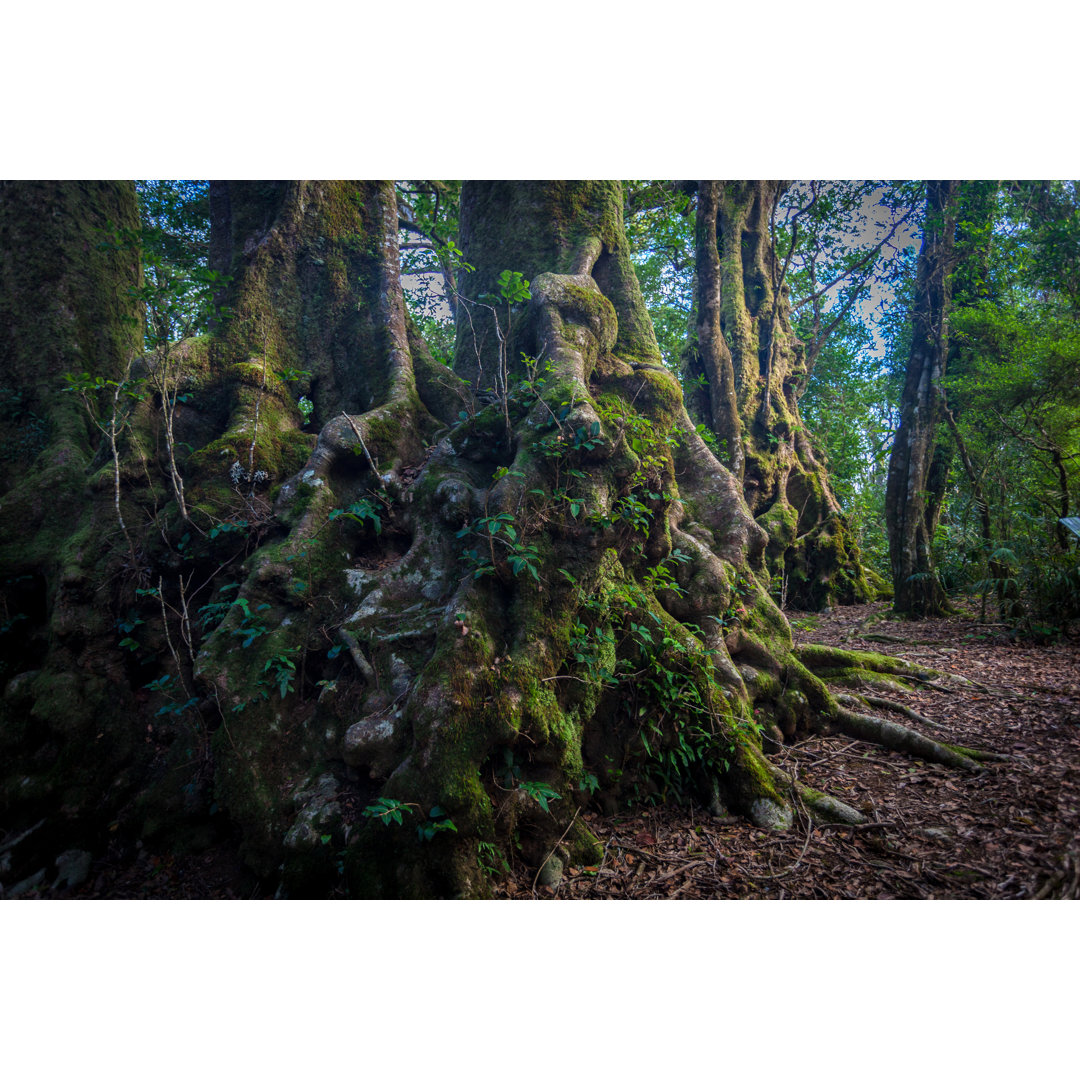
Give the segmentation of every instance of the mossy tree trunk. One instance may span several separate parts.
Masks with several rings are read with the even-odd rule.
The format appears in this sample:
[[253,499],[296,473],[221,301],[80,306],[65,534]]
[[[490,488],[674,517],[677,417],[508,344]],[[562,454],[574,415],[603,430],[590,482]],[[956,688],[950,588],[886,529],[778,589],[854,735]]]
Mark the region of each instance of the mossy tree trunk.
[[[133,553],[117,525],[113,461],[105,438],[116,408],[116,385],[141,352],[140,262],[130,239],[139,226],[134,185],[108,182],[6,182],[0,185],[0,488],[0,679],[5,687],[0,706],[0,813],[10,831],[49,819],[37,836],[44,842],[61,833],[79,836],[86,808],[112,813],[146,759],[135,726],[125,721],[135,697],[124,652],[116,648],[115,614],[103,599],[104,582],[134,577]],[[86,386],[102,380],[101,411],[90,415],[76,393],[65,392],[65,375],[80,376]]]
[[[483,868],[515,855],[538,867],[560,843],[558,858],[592,858],[595,846],[577,813],[594,787],[602,801],[693,795],[743,811],[762,825],[790,822],[790,782],[776,775],[762,754],[754,707],[793,730],[832,709],[821,684],[793,657],[788,626],[760,584],[766,536],[747,511],[737,480],[718,463],[692,427],[675,378],[663,368],[628,258],[618,184],[465,184],[462,195],[462,246],[472,270],[463,279],[462,302],[471,309],[459,342],[458,373],[432,372],[441,395],[411,391],[409,377],[382,402],[326,425],[309,463],[281,489],[276,512],[290,533],[255,554],[237,606],[200,652],[199,673],[224,706],[219,790],[243,822],[250,856],[266,868],[282,859],[294,891],[341,866],[353,890],[364,895],[479,895],[487,888]],[[287,715],[276,694],[260,700],[258,672],[290,655],[322,689]],[[423,348],[408,335],[399,291],[382,310],[389,351],[370,353],[365,363],[384,366],[394,354],[422,362]],[[530,298],[492,300],[504,269],[529,276]],[[379,530],[363,512],[343,532],[328,512],[349,505],[378,506]],[[278,629],[245,647],[240,640],[261,603]],[[426,452],[413,436],[421,430],[434,440]]]
[[[931,546],[941,498],[927,498],[941,407],[940,389],[948,350],[947,323],[955,236],[955,202],[959,184],[954,181],[928,181],[923,243],[919,255],[913,312],[912,342],[902,398],[900,426],[894,440],[886,486],[886,516],[894,590],[894,611],[913,617],[923,617],[944,612],[948,604],[932,563]],[[937,487],[944,486],[939,463]]]
[[798,402],[809,374],[804,345],[792,331],[785,270],[774,248],[771,223],[786,184],[776,181],[699,181],[696,224],[696,335],[684,356],[689,415],[712,431],[719,458],[741,481],[748,508],[768,535],[767,562],[774,579],[773,593],[793,607],[817,610],[832,603],[854,603],[876,595],[863,570],[857,545],[841,512],[822,464],[817,460],[799,415]]
[[[94,432],[77,409],[57,418],[76,455],[53,439],[32,468],[67,467],[80,514],[57,526],[28,503],[23,515],[37,531],[19,547],[20,517],[3,519],[4,570],[43,580],[33,631],[48,651],[45,668],[4,672],[5,806],[15,818],[110,820],[122,834],[203,841],[221,819],[239,831],[248,865],[292,895],[429,896],[481,896],[505,859],[592,861],[600,855],[578,812],[593,797],[602,805],[680,797],[735,809],[761,826],[786,827],[797,799],[816,817],[860,821],[857,812],[784,776],[763,755],[762,733],[777,741],[833,722],[897,746],[903,735],[843,710],[818,675],[864,664],[856,654],[793,649],[788,625],[764,587],[766,534],[748,510],[739,482],[695,432],[676,380],[661,364],[623,237],[618,184],[465,185],[462,218],[473,334],[459,342],[459,375],[433,362],[407,321],[399,279],[395,196],[388,183],[301,183],[215,187],[215,261],[230,269],[229,308],[212,340],[180,343],[172,399],[140,398],[125,416],[121,504],[131,533],[125,545],[104,466],[88,473]],[[53,387],[67,363],[116,374],[123,362],[123,305],[90,357],[70,352],[42,380]],[[137,278],[137,268],[114,260],[93,268],[92,325]],[[490,402],[482,400],[486,332],[536,361],[511,367]],[[172,407],[190,518],[170,502],[161,414]],[[530,275],[530,297],[487,305],[503,269]],[[102,214],[97,194],[51,242],[78,253],[82,215]],[[304,435],[294,393],[310,392],[322,423],[318,436]],[[55,566],[35,560],[52,528],[65,554]],[[57,342],[78,322],[59,307]],[[17,304],[14,319],[33,319],[34,307]]]

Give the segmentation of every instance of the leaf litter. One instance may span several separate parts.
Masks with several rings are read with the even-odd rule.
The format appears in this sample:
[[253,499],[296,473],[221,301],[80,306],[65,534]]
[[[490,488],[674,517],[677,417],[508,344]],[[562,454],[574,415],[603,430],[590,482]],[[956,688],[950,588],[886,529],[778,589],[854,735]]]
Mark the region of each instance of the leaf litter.
[[880,651],[966,677],[974,685],[949,694],[918,686],[903,702],[945,729],[934,737],[1008,757],[971,775],[836,736],[816,737],[781,748],[776,760],[806,784],[833,794],[863,811],[869,822],[858,827],[814,825],[800,807],[795,827],[786,833],[767,833],[738,818],[714,819],[698,807],[658,806],[613,816],[587,812],[582,816],[604,846],[604,858],[594,867],[570,867],[556,887],[533,888],[533,875],[522,866],[496,885],[497,896],[520,899],[1080,899],[1080,639],[1073,635],[1050,645],[1011,640],[1006,627],[981,625],[967,614],[912,623],[889,620],[887,604],[841,608],[795,622],[796,641]]

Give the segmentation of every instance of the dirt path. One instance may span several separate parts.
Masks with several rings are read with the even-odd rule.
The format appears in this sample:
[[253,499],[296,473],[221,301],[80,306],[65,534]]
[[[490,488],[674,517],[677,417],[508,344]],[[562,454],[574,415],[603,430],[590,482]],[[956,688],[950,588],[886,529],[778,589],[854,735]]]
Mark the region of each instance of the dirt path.
[[1080,641],[1040,646],[1010,643],[1002,628],[980,626],[968,617],[908,624],[886,618],[887,605],[877,604],[792,619],[798,640],[885,652],[966,677],[979,685],[953,694],[926,688],[903,698],[905,704],[941,726],[925,732],[935,738],[1012,756],[972,776],[839,737],[816,737],[781,751],[784,764],[810,786],[826,790],[861,809],[871,821],[863,827],[814,828],[804,817],[790,834],[772,834],[750,828],[744,820],[715,821],[700,811],[664,807],[614,818],[584,815],[607,846],[603,862],[595,868],[570,868],[556,889],[534,888],[531,874],[519,873],[500,886],[499,895],[514,898],[819,898],[1080,898]]

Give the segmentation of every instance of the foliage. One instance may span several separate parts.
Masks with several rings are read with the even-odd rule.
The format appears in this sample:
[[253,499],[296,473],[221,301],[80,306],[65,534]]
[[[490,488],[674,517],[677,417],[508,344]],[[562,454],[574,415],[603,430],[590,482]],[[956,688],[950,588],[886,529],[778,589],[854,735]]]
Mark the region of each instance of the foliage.
[[280,697],[284,700],[288,693],[293,687],[296,677],[296,664],[290,654],[298,651],[298,647],[286,652],[280,653],[270,657],[266,662],[262,670],[263,675],[269,674],[271,684],[276,686],[280,693]]
[[1077,616],[1075,543],[1057,520],[1074,513],[1080,496],[1080,423],[1080,333],[1076,319],[1080,306],[1077,249],[1069,244],[1080,237],[1080,202],[1074,184],[995,184],[980,208],[984,217],[967,226],[970,253],[959,265],[955,286],[961,299],[950,319],[950,365],[943,389],[955,426],[954,441],[965,450],[972,473],[953,462],[950,483],[952,498],[934,551],[946,585],[993,599],[994,606],[1022,632],[1046,636],[1038,627],[1060,628]]
[[333,521],[342,518],[362,524],[370,522],[376,535],[381,534],[383,509],[379,502],[373,498],[365,497],[353,503],[346,509],[333,509],[329,515],[329,520]]
[[369,818],[380,821],[386,826],[393,824],[402,825],[404,813],[411,813],[417,808],[415,804],[405,803],[400,800],[388,797],[379,797],[371,804],[365,807],[361,812],[363,817]]
[[422,841],[432,841],[438,834],[458,831],[456,826],[442,807],[436,805],[431,808],[427,820],[417,827],[417,836]]
[[693,309],[694,213],[692,196],[669,181],[630,181],[624,184],[626,231],[637,276],[665,363],[674,371],[678,370],[678,359],[685,345]]
[[148,348],[156,348],[167,342],[207,332],[213,319],[222,314],[216,306],[216,295],[226,282],[224,276],[208,268],[207,261],[209,242],[209,183],[205,181],[181,180],[136,181],[141,217],[141,231],[137,241],[142,255],[144,278],[142,297],[146,305],[146,340]]

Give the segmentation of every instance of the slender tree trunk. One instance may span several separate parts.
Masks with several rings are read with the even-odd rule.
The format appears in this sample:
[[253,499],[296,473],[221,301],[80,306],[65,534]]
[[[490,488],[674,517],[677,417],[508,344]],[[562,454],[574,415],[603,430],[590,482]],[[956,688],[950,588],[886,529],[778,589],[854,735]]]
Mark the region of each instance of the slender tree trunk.
[[[959,453],[979,514],[982,543],[985,551],[986,563],[989,578],[994,581],[1000,615],[1005,618],[1012,618],[1022,613],[1017,585],[1008,565],[994,558],[995,545],[989,501],[971,458],[965,441],[955,418],[945,402],[942,393],[942,411]],[[983,592],[985,609],[986,588]]]
[[948,348],[947,321],[954,245],[956,181],[928,181],[924,237],[919,257],[914,307],[912,343],[901,407],[901,419],[891,455],[886,491],[886,514],[894,588],[894,610],[915,618],[943,612],[948,605],[931,561],[931,536],[928,531],[926,489],[934,449],[940,401],[938,393]]

